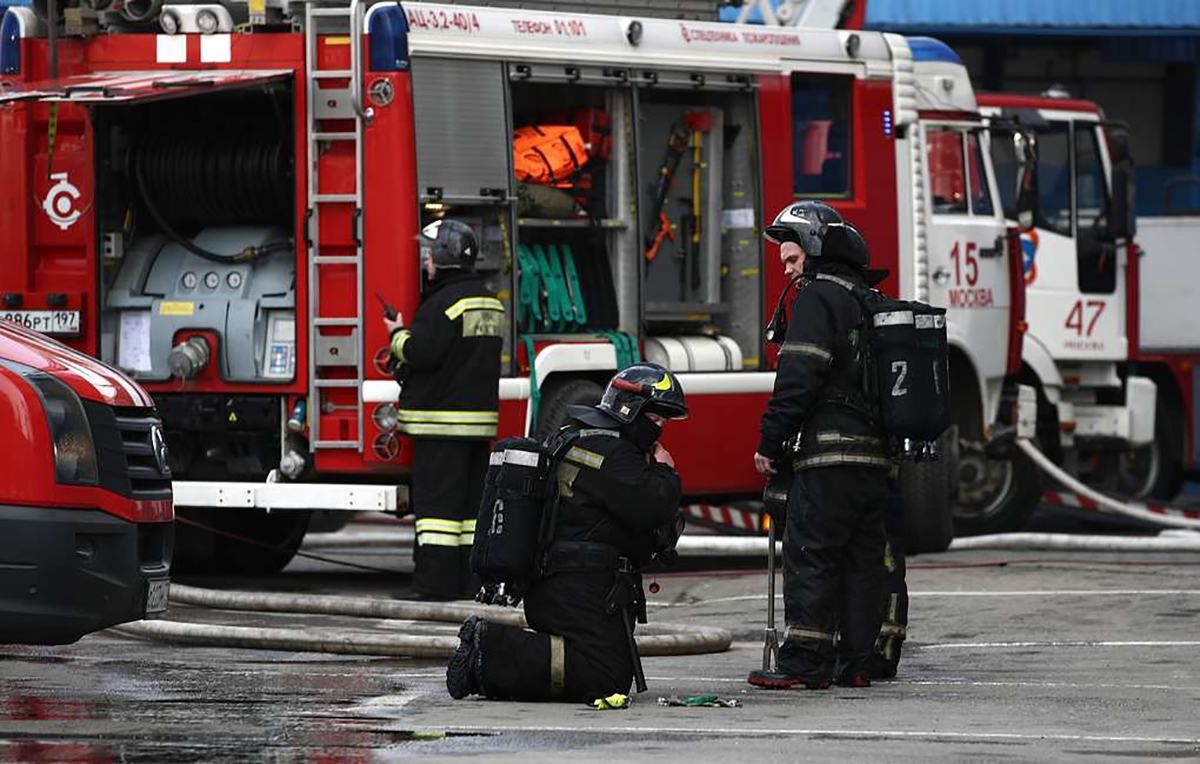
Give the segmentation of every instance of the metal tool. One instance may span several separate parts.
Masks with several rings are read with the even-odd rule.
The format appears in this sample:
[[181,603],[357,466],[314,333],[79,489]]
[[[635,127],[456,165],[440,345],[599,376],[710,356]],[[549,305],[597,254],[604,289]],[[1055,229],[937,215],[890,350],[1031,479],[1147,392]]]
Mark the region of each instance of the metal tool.
[[767,626],[764,633],[764,640],[762,664],[762,671],[773,671],[778,659],[779,642],[775,621],[775,580],[776,558],[775,546],[776,538],[776,525],[773,519],[770,524],[768,535],[768,585]]

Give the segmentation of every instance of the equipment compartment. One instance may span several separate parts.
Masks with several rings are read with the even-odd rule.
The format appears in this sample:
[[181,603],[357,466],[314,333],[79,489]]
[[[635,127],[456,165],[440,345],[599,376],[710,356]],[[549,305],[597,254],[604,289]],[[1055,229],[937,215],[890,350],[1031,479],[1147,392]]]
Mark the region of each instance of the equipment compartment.
[[512,121],[518,281],[516,290],[520,331],[525,334],[563,333],[586,334],[620,331],[636,335],[639,327],[639,291],[633,175],[634,157],[631,135],[630,90],[622,84],[629,78],[614,70],[594,71],[568,66],[509,64]]
[[647,341],[647,357],[677,371],[734,371],[758,368],[761,331],[761,246],[758,240],[758,192],[755,102],[752,85],[743,78],[664,72],[642,72],[638,90],[641,223],[640,239],[644,266],[645,321],[654,339]]
[[102,359],[139,378],[154,381],[205,375],[231,382],[289,382],[295,377],[295,169],[293,105],[290,85],[202,94],[129,105],[97,107],[93,115],[96,139],[97,235],[101,246],[100,317]]

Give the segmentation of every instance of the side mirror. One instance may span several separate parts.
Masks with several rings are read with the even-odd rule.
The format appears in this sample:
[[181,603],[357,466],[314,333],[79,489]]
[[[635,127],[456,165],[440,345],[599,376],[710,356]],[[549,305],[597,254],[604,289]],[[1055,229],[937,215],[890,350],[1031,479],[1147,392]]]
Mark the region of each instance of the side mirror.
[[1017,165],[1016,182],[1016,219],[1021,231],[1028,231],[1034,228],[1038,216],[1039,200],[1037,169],[1036,135],[1018,130],[1012,133],[1013,147]]
[[1109,228],[1109,235],[1115,240],[1132,238],[1136,232],[1136,220],[1134,214],[1135,190],[1135,169],[1129,143],[1129,134],[1124,128],[1112,127],[1109,131],[1109,145],[1112,157],[1112,169],[1111,186],[1112,192]]

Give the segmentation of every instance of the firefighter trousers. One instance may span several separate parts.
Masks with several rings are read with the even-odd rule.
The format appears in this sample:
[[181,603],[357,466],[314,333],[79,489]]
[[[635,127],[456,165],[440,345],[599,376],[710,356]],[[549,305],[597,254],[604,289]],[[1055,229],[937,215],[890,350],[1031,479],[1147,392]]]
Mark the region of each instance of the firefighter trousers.
[[413,585],[417,595],[433,599],[473,598],[480,584],[471,573],[469,563],[476,522],[490,451],[489,441],[413,438],[411,501],[415,516],[414,572]]
[[904,536],[904,507],[898,504],[893,510],[887,512],[885,523],[887,538],[884,556],[883,619],[876,645],[871,674],[872,678],[891,678],[896,675],[907,630],[909,601],[906,579],[906,554]]
[[846,466],[828,466],[799,471],[795,476],[789,502],[784,541],[784,601],[787,630],[778,658],[779,671],[807,680],[824,681],[834,678],[835,662],[840,676],[868,675],[880,627],[885,539],[884,514],[893,498],[886,469]]
[[525,614],[531,630],[489,622],[482,644],[482,690],[488,698],[540,701],[588,702],[617,693],[628,694],[633,678],[633,662],[628,633],[621,612],[607,613],[607,600],[615,582],[612,571],[556,573],[540,580],[531,587],[525,599]]

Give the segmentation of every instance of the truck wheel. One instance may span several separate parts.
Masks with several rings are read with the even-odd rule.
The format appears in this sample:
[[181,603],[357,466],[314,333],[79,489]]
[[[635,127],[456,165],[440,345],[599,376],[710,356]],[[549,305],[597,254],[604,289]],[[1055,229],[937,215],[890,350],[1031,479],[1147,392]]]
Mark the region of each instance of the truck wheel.
[[957,449],[953,445],[957,438],[957,429],[952,427],[941,437],[942,459],[929,462],[908,462],[901,464],[898,481],[905,512],[905,541],[908,554],[932,553],[945,551],[953,540],[954,532],[952,509],[953,488],[957,471]]
[[964,441],[960,443],[959,480],[958,494],[953,513],[955,535],[965,536],[1016,531],[1023,529],[1041,499],[1045,482],[1038,468],[1022,453],[1015,450],[1009,459],[988,459],[982,442]]
[[[280,572],[291,561],[302,542],[310,521],[310,511],[282,511],[269,514],[262,510],[244,510],[180,508],[175,511],[184,522],[176,522],[176,543],[172,572],[177,575],[268,575]],[[188,519],[203,526],[188,524]]]
[[567,407],[574,405],[594,405],[599,402],[605,389],[596,382],[585,379],[572,379],[552,386],[542,396],[541,405],[534,436],[541,441],[569,422],[570,417],[567,413]]

